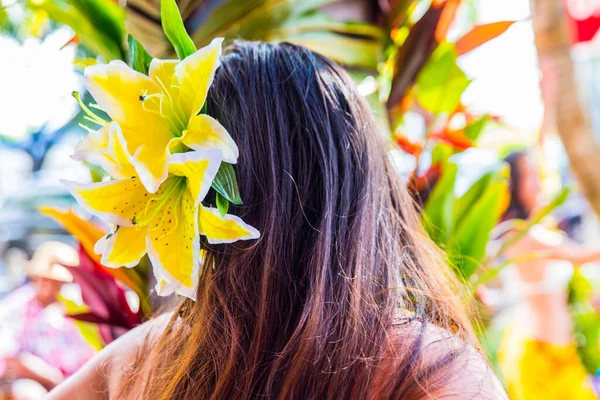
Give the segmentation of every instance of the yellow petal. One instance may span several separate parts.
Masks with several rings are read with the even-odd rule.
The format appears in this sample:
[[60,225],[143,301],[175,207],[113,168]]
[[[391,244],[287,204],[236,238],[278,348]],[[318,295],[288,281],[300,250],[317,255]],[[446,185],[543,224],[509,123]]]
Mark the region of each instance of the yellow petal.
[[160,87],[147,76],[135,71],[119,59],[106,64],[87,67],[84,72],[84,84],[95,100],[110,116],[114,120],[121,122],[134,119],[140,121],[145,121],[149,124],[153,122],[161,123],[161,118],[144,110],[140,96],[146,96],[161,92]]
[[116,179],[126,179],[137,174],[125,149],[126,145],[119,126],[117,122],[111,122],[99,130],[90,133],[79,142],[76,147],[72,158],[76,160],[86,160],[97,164],[101,167],[112,177]]
[[218,209],[207,207],[200,205],[199,218],[199,233],[207,238],[208,242],[212,244],[227,243],[231,243],[240,240],[256,239],[260,237],[260,233],[256,229],[242,221],[239,217],[228,214],[222,217]]
[[151,79],[159,84],[159,86],[169,88],[171,87],[172,81],[175,77],[175,68],[179,61],[180,60],[163,60],[154,58],[151,62],[149,69],[149,75]]
[[184,115],[188,118],[197,115],[203,106],[207,95],[208,89],[212,83],[215,72],[220,64],[222,38],[215,38],[209,45],[200,49],[180,62],[175,69],[175,75],[179,84],[180,90],[179,96],[180,102],[180,106],[183,110]]
[[151,198],[152,195],[148,193],[140,182],[138,178],[134,177],[129,179],[87,184],[79,184],[67,181],[61,181],[68,189],[82,207],[107,222],[123,226],[133,226],[134,218],[138,217],[145,209],[147,203]]
[[178,293],[193,298],[195,288],[198,280],[200,260],[200,244],[197,229],[197,217],[198,209],[194,205],[194,199],[186,189],[180,196],[172,196],[171,200],[165,207],[162,213],[151,223],[147,240],[147,251],[154,268],[155,276],[163,288],[162,294],[168,293],[168,283],[178,283],[174,290]]
[[99,157],[102,159],[105,157],[108,150],[108,147],[110,132],[117,124],[116,122],[111,122],[97,131],[91,132],[79,141],[71,158],[78,161],[85,160],[100,164],[101,161],[97,161],[94,157]]
[[[127,126],[123,128],[123,133],[125,137],[129,151],[132,156],[131,160],[142,183],[150,193],[155,193],[168,176],[169,142],[174,138],[163,131],[156,131],[152,129],[146,129]],[[145,132],[142,136],[139,132]]]
[[[154,81],[165,91],[167,91],[171,99],[179,99],[179,86],[175,74],[175,68],[179,61],[180,60],[163,60],[154,58],[151,62],[149,69],[149,76]],[[173,110],[177,113],[181,110]]]
[[139,264],[140,260],[146,253],[146,240],[148,227],[118,227],[114,233],[106,235],[97,242],[94,249],[96,254],[102,254],[101,263],[107,267],[116,268],[123,267],[132,268]]
[[[99,105],[106,110],[111,117],[120,124],[127,152],[133,156],[131,160],[142,182],[149,192],[154,193],[167,176],[168,143],[173,137],[166,120],[159,113],[159,98],[154,98],[142,101],[145,96],[161,93],[160,87],[148,77],[133,70],[121,61],[113,61],[107,65],[98,65],[86,68],[85,73],[85,85]],[[151,107],[153,112],[147,111]]]
[[181,142],[191,149],[198,150],[205,148],[215,148],[221,150],[223,157],[223,161],[234,164],[236,163],[239,153],[237,146],[227,131],[218,121],[211,117],[203,114],[192,117],[189,122],[187,130],[183,132],[183,136],[180,138]]
[[203,200],[211,186],[212,182],[218,171],[220,166],[222,153],[216,149],[202,149],[204,150],[193,151],[185,153],[179,153],[171,155],[169,163],[169,172],[174,175],[179,176],[183,176],[187,178],[187,186],[194,200],[195,206]]

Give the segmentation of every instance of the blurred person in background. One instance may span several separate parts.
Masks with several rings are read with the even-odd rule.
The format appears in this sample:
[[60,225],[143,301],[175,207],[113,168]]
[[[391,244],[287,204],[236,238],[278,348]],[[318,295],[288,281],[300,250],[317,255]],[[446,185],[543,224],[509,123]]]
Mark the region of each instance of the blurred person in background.
[[[504,255],[507,260],[515,260],[510,267],[503,271],[504,289],[517,304],[510,326],[505,332],[498,354],[499,363],[512,399],[593,399],[597,398],[584,368],[577,354],[573,336],[573,325],[567,302],[567,286],[573,273],[573,268],[600,259],[600,248],[582,245],[557,232],[538,224],[532,227],[527,235],[508,248]],[[515,152],[504,160],[510,165],[511,199],[504,221],[515,219],[528,219],[540,205],[539,200],[541,189],[540,176],[536,166],[527,152]],[[501,241],[510,238],[515,232],[510,230],[502,236]]]
[[31,281],[15,290],[0,302],[0,384],[5,396],[16,399],[39,398],[81,367],[94,354],[94,350],[85,342],[74,322],[65,316],[65,310],[58,300],[58,296],[63,285],[72,281],[72,274],[63,266],[76,266],[80,263],[77,251],[67,244],[49,241],[41,245],[27,264],[27,274]]

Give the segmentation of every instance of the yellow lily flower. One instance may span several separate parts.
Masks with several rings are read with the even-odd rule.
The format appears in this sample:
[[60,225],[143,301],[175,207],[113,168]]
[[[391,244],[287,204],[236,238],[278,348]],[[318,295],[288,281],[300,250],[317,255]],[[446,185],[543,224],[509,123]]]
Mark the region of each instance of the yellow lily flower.
[[150,193],[141,183],[133,168],[125,148],[124,138],[118,123],[111,122],[98,131],[90,133],[77,145],[74,158],[80,160],[85,159],[97,163],[112,175],[116,180],[82,185],[69,182],[64,182],[79,203],[90,212],[117,226],[115,230],[98,241],[95,246],[95,252],[102,255],[101,263],[109,267],[134,267],[147,252],[151,260],[157,280],[156,290],[158,294],[164,296],[174,292],[193,298],[203,259],[200,247],[199,234],[206,236],[209,243],[229,243],[239,240],[259,238],[259,232],[236,216],[230,215],[221,216],[218,210],[201,204],[219,168],[222,156],[219,149],[207,149],[170,155],[168,167],[169,176],[155,193]]
[[221,151],[213,149],[171,155],[169,165],[170,174],[154,195],[146,190],[136,175],[126,179],[88,184],[65,183],[78,202],[90,212],[110,223],[117,225],[116,230],[98,241],[95,247],[96,252],[102,254],[102,264],[111,267],[132,267],[138,264],[141,258],[148,252],[156,274],[166,277],[168,281],[180,284],[176,291],[189,297],[193,295],[193,289],[197,280],[200,262],[199,240],[197,216],[200,202],[206,195],[217,172],[221,161]]
[[218,38],[181,61],[154,59],[151,63],[148,76],[135,71],[121,61],[112,61],[107,65],[97,65],[86,68],[84,75],[85,85],[97,102],[121,128],[127,153],[131,155],[131,161],[143,186],[151,193],[156,193],[160,185],[167,179],[169,171],[169,157],[171,153],[183,152],[189,149],[196,150],[215,148],[221,151],[223,162],[236,163],[238,155],[238,148],[233,140],[221,124],[210,116],[204,114],[198,115],[205,102],[208,91],[220,62],[222,38]]

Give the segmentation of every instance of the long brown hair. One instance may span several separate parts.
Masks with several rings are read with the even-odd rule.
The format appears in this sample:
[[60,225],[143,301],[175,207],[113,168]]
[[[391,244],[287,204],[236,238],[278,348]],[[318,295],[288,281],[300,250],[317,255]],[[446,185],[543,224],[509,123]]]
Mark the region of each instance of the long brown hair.
[[[304,48],[292,45],[238,42],[225,54],[208,96],[207,111],[225,126],[241,149],[236,168],[243,205],[230,210],[261,231],[261,239],[227,245],[203,245],[208,252],[204,271],[199,283],[196,302],[183,301],[158,341],[146,350],[124,389],[125,393],[143,375],[141,399],[210,399],[283,398],[314,399],[388,397],[410,397],[425,387],[422,381],[452,360],[453,353],[441,354],[428,371],[419,367],[426,322],[468,336],[471,328],[458,298],[459,288],[438,251],[423,232],[414,204],[390,164],[385,147],[369,109],[345,71],[327,59]],[[419,321],[415,335],[404,335],[393,326],[410,320]],[[393,367],[384,380],[379,372],[386,365]],[[406,351],[396,351],[395,346],[405,347]]]

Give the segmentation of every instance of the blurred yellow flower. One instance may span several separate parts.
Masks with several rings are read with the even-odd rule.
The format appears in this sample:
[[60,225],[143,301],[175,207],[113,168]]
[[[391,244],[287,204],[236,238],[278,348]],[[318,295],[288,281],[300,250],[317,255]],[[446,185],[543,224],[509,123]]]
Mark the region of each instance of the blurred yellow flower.
[[220,62],[222,39],[218,38],[181,61],[155,59],[151,62],[148,76],[135,71],[121,61],[113,61],[106,65],[98,65],[87,67],[84,74],[86,87],[101,108],[105,110],[113,120],[119,123],[124,140],[125,153],[131,154],[130,161],[143,185],[149,193],[156,193],[160,186],[167,178],[169,171],[169,155],[174,153],[211,148],[219,149],[223,161],[230,163],[237,163],[238,151],[236,144],[221,124],[210,116],[199,113],[204,105],[208,91]]

